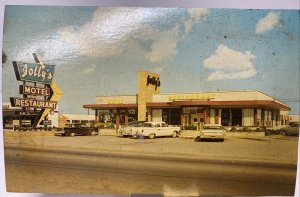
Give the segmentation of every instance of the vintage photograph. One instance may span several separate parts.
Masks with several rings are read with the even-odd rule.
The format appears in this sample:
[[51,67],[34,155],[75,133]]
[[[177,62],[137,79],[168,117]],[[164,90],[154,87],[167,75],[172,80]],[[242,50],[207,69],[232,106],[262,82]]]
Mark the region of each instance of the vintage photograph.
[[181,196],[221,195],[233,196],[293,196],[295,191],[300,119],[300,14],[299,10],[273,9],[251,9],[132,7],[63,6],[6,5],[4,16],[2,59],[2,113],[6,184],[7,192],[65,194],[136,195]]

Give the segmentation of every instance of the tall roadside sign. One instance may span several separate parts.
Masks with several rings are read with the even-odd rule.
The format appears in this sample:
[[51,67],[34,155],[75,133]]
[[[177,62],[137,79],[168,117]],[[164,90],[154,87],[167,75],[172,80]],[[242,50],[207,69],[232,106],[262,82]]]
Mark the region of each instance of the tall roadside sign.
[[24,114],[28,114],[26,112],[33,109],[34,113],[39,108],[39,113],[37,117],[32,124],[34,128],[43,121],[48,123],[46,119],[47,115],[52,112],[57,108],[57,103],[61,97],[62,93],[56,82],[53,80],[54,74],[54,65],[44,64],[40,61],[35,53],[32,53],[36,63],[29,63],[13,61],[13,65],[17,80],[23,82],[23,85],[20,85],[19,89],[19,93],[23,95],[23,98],[10,97],[10,102],[13,107],[22,107]]

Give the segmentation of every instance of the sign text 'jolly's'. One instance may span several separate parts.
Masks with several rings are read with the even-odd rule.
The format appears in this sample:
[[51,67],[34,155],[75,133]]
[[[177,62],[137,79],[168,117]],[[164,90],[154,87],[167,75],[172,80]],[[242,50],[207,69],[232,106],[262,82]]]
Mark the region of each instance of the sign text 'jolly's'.
[[43,65],[38,63],[26,63],[13,61],[13,64],[17,79],[17,80],[24,81],[37,82],[47,84],[51,84],[53,78],[54,72],[54,65],[51,65],[47,64]]

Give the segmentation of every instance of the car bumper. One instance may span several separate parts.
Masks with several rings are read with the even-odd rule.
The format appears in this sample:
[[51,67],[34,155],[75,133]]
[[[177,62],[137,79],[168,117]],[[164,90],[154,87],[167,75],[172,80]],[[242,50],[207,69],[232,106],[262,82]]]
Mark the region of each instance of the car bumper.
[[131,135],[135,138],[144,138],[146,136],[143,134],[138,133]]
[[120,131],[119,134],[125,136],[132,136],[132,133],[130,132]]
[[57,131],[53,134],[56,135],[65,135],[67,134],[63,131]]
[[200,134],[200,139],[218,139],[222,140],[226,137],[225,136],[224,134],[212,133],[203,133],[205,134]]

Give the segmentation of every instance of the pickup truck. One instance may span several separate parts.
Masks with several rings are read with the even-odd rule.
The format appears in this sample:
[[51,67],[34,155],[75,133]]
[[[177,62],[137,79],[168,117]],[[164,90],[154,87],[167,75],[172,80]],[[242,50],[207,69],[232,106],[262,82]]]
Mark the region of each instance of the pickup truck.
[[146,122],[142,124],[141,127],[137,127],[137,128],[133,134],[133,137],[148,137],[151,139],[155,137],[166,136],[171,136],[174,138],[176,138],[180,133],[180,127],[172,127],[168,126],[165,122]]
[[64,136],[69,135],[67,136],[84,135],[92,135],[90,136],[98,135],[99,133],[98,127],[93,127],[88,125],[77,123],[76,124],[72,123],[74,124],[66,124],[64,128],[60,131],[55,132],[55,135],[60,135]]

